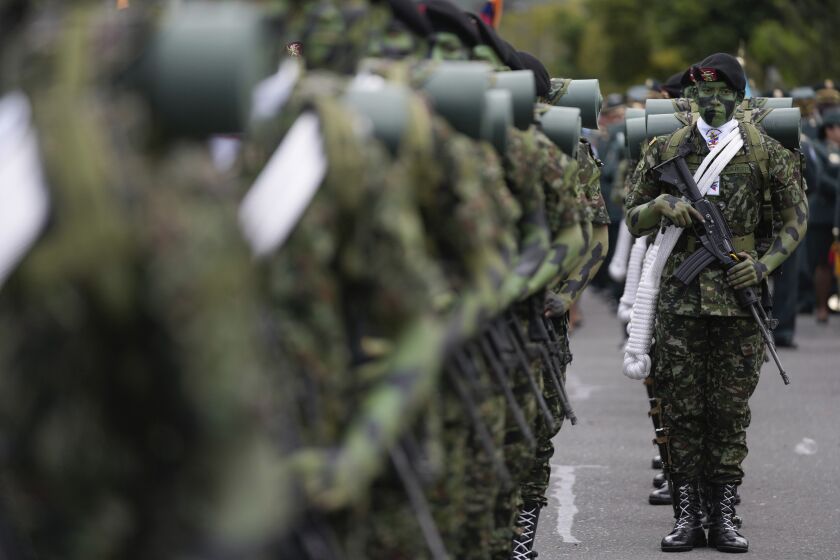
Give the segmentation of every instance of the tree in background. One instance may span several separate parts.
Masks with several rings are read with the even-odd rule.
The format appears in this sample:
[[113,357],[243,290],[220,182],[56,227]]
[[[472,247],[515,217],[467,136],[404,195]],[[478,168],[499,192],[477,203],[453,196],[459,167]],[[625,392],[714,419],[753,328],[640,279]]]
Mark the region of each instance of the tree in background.
[[663,79],[711,53],[719,51],[736,53],[741,45],[746,46],[747,73],[761,89],[816,83],[827,77],[840,76],[840,3],[820,0],[717,0],[713,3],[690,0],[651,1],[647,0],[567,0],[562,2],[538,3],[521,1],[508,3],[499,31],[513,44],[538,56],[555,76],[574,77],[600,77],[605,91],[623,90],[648,78]]

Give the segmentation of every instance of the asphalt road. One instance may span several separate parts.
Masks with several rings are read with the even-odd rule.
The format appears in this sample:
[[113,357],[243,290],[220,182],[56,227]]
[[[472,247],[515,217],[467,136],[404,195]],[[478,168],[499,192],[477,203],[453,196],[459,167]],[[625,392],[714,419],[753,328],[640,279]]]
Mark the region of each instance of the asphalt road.
[[[646,502],[654,473],[649,464],[654,452],[644,386],[621,375],[620,333],[617,321],[600,300],[588,294],[583,303],[585,323],[572,337],[573,362],[569,371],[570,398],[580,421],[575,427],[566,424],[556,438],[549,503],[541,514],[536,545],[540,560],[566,559],[623,560],[662,558],[659,541],[673,526],[671,506],[651,506]],[[781,351],[781,357],[792,381],[786,388],[772,363],[765,364],[756,393],[751,400],[752,424],[747,434],[750,453],[745,463],[746,478],[741,488],[742,503],[737,512],[744,518],[743,534],[750,539],[750,557],[761,560],[840,559],[840,316],[833,316],[828,326],[818,326],[811,316],[799,316],[797,326],[798,350]],[[721,553],[713,549],[696,549],[679,557],[720,558]]]

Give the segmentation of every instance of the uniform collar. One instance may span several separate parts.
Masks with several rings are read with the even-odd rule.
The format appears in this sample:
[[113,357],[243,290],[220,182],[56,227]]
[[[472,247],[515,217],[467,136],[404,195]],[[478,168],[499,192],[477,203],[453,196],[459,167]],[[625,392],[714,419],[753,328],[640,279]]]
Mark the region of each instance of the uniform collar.
[[702,117],[698,117],[697,124],[697,129],[708,145],[710,141],[709,131],[714,130],[719,131],[719,138],[728,134],[739,125],[736,119],[732,119],[718,127],[713,127],[705,122]]

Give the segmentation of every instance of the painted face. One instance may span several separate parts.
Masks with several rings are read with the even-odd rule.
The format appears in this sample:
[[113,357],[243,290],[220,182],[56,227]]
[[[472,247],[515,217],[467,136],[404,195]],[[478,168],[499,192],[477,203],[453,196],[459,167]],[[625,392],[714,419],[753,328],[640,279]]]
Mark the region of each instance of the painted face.
[[696,85],[696,101],[698,105],[700,114],[706,123],[712,126],[720,126],[731,119],[740,100],[744,96],[734,90],[730,85],[723,81],[715,81],[713,82],[701,82]]
[[469,60],[469,53],[457,35],[447,32],[439,32],[435,34],[435,41],[430,54],[430,58],[434,60]]

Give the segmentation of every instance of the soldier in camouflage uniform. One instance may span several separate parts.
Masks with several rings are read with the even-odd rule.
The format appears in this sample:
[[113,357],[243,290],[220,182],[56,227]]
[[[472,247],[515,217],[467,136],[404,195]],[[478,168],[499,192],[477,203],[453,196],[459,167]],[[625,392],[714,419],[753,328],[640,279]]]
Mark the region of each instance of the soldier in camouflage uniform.
[[[757,326],[737,301],[735,289],[758,285],[787,258],[806,230],[807,208],[799,172],[799,162],[777,142],[748,124],[730,120],[744,95],[745,79],[737,59],[720,53],[707,58],[691,71],[697,84],[696,100],[702,120],[669,136],[657,138],[644,149],[626,205],[628,227],[635,236],[651,233],[667,221],[683,228],[703,218],[674,190],[658,185],[650,169],[665,159],[665,151],[676,134],[691,148],[686,160],[693,172],[718,136],[709,130],[740,126],[741,133],[759,139],[763,149],[742,149],[720,174],[718,189],[710,189],[734,235],[740,263],[726,272],[714,266],[708,268],[687,288],[673,278],[674,269],[693,251],[698,238],[687,230],[665,265],[657,309],[655,336],[656,392],[663,402],[663,423],[668,431],[669,467],[675,501],[676,528],[662,540],[662,550],[687,550],[707,543],[701,524],[698,479],[708,482],[712,506],[709,543],[726,552],[746,552],[749,543],[734,527],[734,496],[743,476],[742,463],[747,453],[745,432],[750,422],[748,400],[756,386],[763,357],[763,343]],[[755,241],[769,221],[772,227],[773,213],[780,215],[783,225],[772,237],[769,250],[759,257]],[[773,206],[770,217],[762,210],[763,192]],[[768,161],[750,163],[750,158],[764,152]]]
[[18,550],[3,550],[6,557],[93,558],[141,558],[226,555],[268,558],[273,540],[290,522],[295,496],[270,423],[273,397],[284,390],[270,374],[267,349],[259,329],[257,286],[236,223],[234,188],[215,173],[203,144],[163,138],[148,126],[155,120],[134,92],[114,85],[147,40],[151,28],[141,8],[115,15],[96,2],[76,2],[31,13],[32,25],[41,24],[38,34],[24,26],[9,51],[3,44],[2,108],[17,115],[17,129],[3,132],[4,142],[17,143],[10,151],[24,167],[13,183],[1,183],[41,202],[41,213],[26,205],[6,209],[32,220],[25,243],[0,280],[0,371],[4,372],[1,409],[4,450],[1,461],[3,515],[21,536]]

